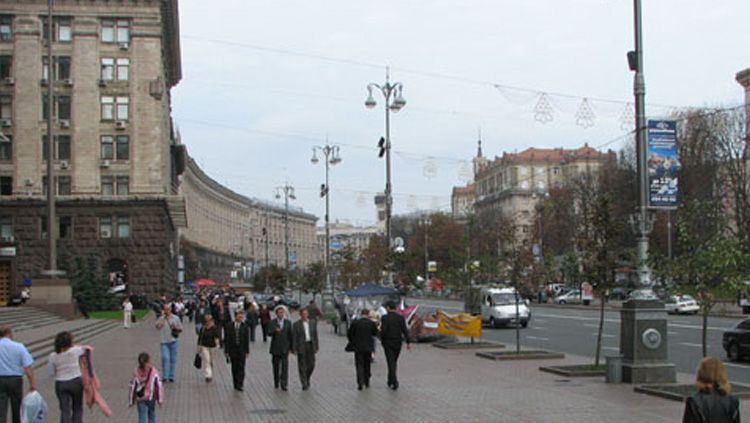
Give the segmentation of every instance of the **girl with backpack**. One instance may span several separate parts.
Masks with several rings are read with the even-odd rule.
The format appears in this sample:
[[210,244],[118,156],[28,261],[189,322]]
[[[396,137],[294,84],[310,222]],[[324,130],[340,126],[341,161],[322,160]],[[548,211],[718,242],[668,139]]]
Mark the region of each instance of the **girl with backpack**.
[[129,406],[137,405],[139,423],[155,423],[155,404],[162,405],[164,396],[162,383],[158,371],[150,364],[150,357],[148,353],[143,352],[138,355],[138,366],[134,369],[130,384],[129,395]]

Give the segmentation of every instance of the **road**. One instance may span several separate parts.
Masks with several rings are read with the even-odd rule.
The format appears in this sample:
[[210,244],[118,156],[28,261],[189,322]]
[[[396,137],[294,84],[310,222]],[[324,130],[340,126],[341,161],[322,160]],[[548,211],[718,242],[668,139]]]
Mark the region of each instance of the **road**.
[[[528,328],[522,330],[521,338],[523,348],[541,348],[594,358],[599,318],[597,309],[588,310],[538,306],[531,305],[532,319]],[[700,316],[677,316],[669,315],[668,320],[668,339],[669,361],[675,364],[678,372],[693,374],[701,358],[701,334],[702,322]],[[728,363],[721,341],[723,331],[731,327],[741,319],[710,317],[708,321],[707,341],[709,355],[721,357],[725,362],[731,381],[750,384],[750,363]],[[618,311],[606,311],[602,342],[602,356],[619,353],[620,316]],[[515,345],[515,332],[514,328],[494,329],[484,327],[482,338]],[[456,312],[463,311],[462,303],[453,301],[410,299],[411,302],[420,304],[426,309],[440,308],[447,312]]]

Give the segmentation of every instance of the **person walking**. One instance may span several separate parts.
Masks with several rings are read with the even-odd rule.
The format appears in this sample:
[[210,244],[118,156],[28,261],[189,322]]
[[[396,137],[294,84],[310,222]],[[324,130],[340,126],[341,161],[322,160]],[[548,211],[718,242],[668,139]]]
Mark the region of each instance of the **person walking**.
[[225,354],[227,358],[231,363],[231,367],[234,390],[242,392],[245,378],[245,367],[246,361],[249,355],[249,347],[248,326],[245,322],[245,318],[244,311],[240,309],[235,312],[235,318],[233,322],[228,323],[224,330],[225,337],[224,348]]
[[129,406],[137,405],[139,423],[155,423],[155,405],[158,403],[161,407],[164,398],[163,387],[158,371],[150,364],[150,357],[148,353],[143,352],[138,355],[138,365],[134,370],[131,379],[129,391]]
[[162,370],[164,377],[164,382],[174,382],[174,374],[176,366],[178,347],[178,338],[182,331],[182,325],[179,320],[172,312],[170,304],[164,304],[161,315],[157,320],[155,324],[156,329],[160,330],[160,346],[162,362]]
[[210,308],[205,298],[201,297],[195,309],[194,314],[195,327],[196,335],[199,334],[203,326],[205,315],[211,315]]
[[731,394],[731,386],[728,381],[726,369],[721,360],[715,357],[706,357],[700,362],[696,376],[696,385],[698,392],[686,400],[683,418],[683,423],[699,423],[703,422],[720,423],[740,423],[739,399]]
[[378,329],[377,324],[368,317],[370,311],[366,308],[360,311],[361,317],[352,321],[347,334],[348,340],[354,348],[356,375],[358,390],[365,388],[369,388],[369,384],[371,375],[371,369],[372,357],[375,347],[374,337],[378,335]]
[[386,359],[388,370],[387,384],[392,390],[397,390],[399,386],[397,375],[397,363],[401,350],[404,339],[407,345],[407,350],[411,349],[405,318],[396,312],[396,306],[394,302],[389,301],[386,307],[388,313],[381,318],[381,329],[380,336]]
[[220,345],[221,333],[219,329],[216,325],[211,314],[204,314],[204,324],[198,336],[198,353],[201,355],[203,363],[202,364],[203,374],[207,383],[212,382],[213,374],[214,350]]
[[297,357],[299,375],[302,386],[302,390],[307,390],[310,386],[310,378],[313,372],[315,365],[315,354],[319,351],[319,346],[317,328],[317,320],[313,320],[309,318],[309,312],[305,307],[299,310],[300,315],[300,319],[293,324],[292,331],[292,351]]
[[54,352],[49,354],[48,365],[55,379],[55,392],[59,403],[61,423],[83,423],[83,394],[84,389],[80,364],[80,360],[86,351],[86,347],[74,345],[73,335],[66,330],[57,334],[54,341]]
[[248,301],[246,309],[246,321],[249,331],[249,341],[255,343],[255,334],[259,319],[259,314],[257,306],[254,301]]
[[259,312],[259,317],[262,333],[264,343],[267,342],[268,332],[268,328],[271,320],[271,316],[267,304],[261,304]]
[[75,298],[78,309],[80,313],[85,319],[89,319],[90,317],[88,313],[88,308],[84,298],[82,294],[78,294]]
[[131,327],[132,319],[133,305],[127,297],[126,297],[122,305],[123,311],[123,320],[124,328],[127,329]]
[[285,317],[286,310],[284,306],[277,306],[274,311],[276,317],[269,322],[268,329],[271,340],[270,345],[270,353],[272,356],[272,360],[274,380],[274,386],[277,390],[280,387],[283,391],[287,391],[288,381],[288,357],[292,343],[291,321]]
[[7,419],[8,409],[10,403],[11,423],[20,423],[21,418],[20,413],[23,391],[23,374],[27,377],[29,385],[29,393],[36,390],[32,366],[34,361],[27,348],[22,344],[13,340],[13,335],[11,326],[0,326],[0,422],[5,423]]
[[319,320],[321,316],[322,318],[322,313],[315,302],[315,300],[311,300],[309,303],[307,307],[308,313],[309,318],[313,320]]

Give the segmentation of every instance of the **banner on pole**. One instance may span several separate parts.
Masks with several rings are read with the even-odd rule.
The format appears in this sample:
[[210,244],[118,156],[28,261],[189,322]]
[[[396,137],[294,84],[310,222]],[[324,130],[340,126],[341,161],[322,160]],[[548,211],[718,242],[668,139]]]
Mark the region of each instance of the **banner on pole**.
[[438,333],[451,336],[481,337],[481,317],[466,313],[452,314],[448,314],[438,310]]
[[674,209],[678,207],[678,174],[681,166],[678,158],[677,137],[677,123],[673,120],[649,120],[647,126],[647,151],[649,208]]

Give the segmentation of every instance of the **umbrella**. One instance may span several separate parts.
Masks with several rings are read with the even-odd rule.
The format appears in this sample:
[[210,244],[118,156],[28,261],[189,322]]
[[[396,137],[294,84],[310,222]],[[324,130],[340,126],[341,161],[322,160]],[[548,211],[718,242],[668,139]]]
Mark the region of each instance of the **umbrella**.
[[193,280],[193,285],[201,287],[206,286],[213,286],[217,283],[210,279],[199,279],[194,281]]

